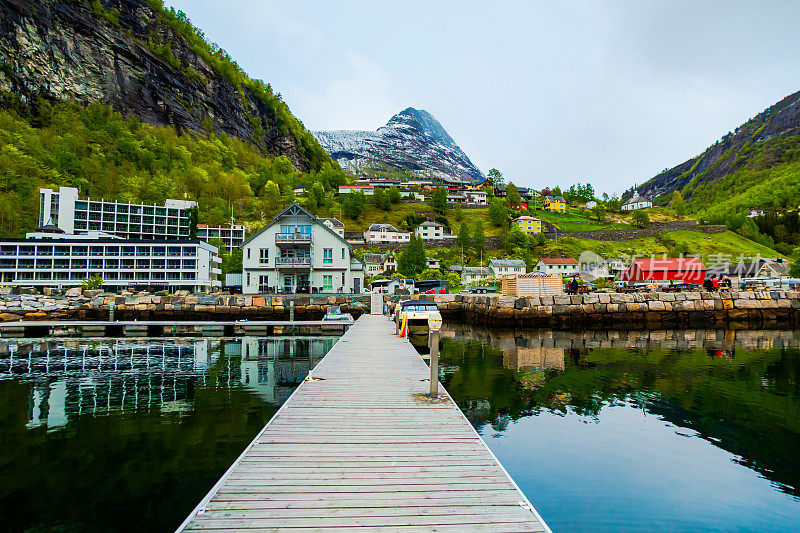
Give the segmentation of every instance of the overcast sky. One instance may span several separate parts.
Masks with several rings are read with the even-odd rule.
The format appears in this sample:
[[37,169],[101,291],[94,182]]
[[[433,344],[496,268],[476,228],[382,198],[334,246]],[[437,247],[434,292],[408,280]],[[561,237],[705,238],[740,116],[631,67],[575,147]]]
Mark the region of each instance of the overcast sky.
[[724,134],[792,92],[800,90],[797,23],[800,19],[800,2],[688,1],[679,0],[480,2],[397,2],[220,0],[167,0],[167,4],[184,11],[209,39],[222,47],[252,76],[270,82],[308,129],[375,129],[408,106],[429,110],[482,171],[499,168],[509,180],[520,185],[540,187],[590,181],[599,192],[620,192],[696,155]]

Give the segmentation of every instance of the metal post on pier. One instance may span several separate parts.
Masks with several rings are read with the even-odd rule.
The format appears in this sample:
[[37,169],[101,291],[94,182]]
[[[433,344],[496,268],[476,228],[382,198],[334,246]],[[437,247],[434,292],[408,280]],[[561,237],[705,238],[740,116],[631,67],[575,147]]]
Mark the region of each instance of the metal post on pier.
[[111,302],[109,305],[109,322],[114,322],[115,307],[115,303]]
[[289,303],[289,318],[290,322],[294,322],[294,314],[295,316],[294,309],[294,300],[290,300]]
[[429,334],[430,364],[430,386],[429,399],[438,399],[438,370],[439,348],[439,333],[442,323],[441,318],[428,318]]

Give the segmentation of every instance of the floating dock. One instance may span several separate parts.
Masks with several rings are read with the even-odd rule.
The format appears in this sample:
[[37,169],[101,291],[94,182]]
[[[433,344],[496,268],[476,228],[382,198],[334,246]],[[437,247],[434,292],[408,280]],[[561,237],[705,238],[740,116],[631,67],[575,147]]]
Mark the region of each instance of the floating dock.
[[379,314],[360,317],[296,390],[181,525],[177,531],[338,531],[346,528],[364,531],[462,531],[521,532],[550,530],[446,392],[437,400],[428,399],[430,370],[407,340],[394,337],[394,324]]
[[197,320],[155,321],[100,321],[96,320],[74,321],[70,320],[58,321],[34,321],[0,322],[0,336],[7,338],[54,337],[146,337],[179,336],[219,337],[228,336],[267,336],[292,334],[341,335],[354,323],[351,319],[336,321],[319,320],[315,321],[253,320],[219,321]]

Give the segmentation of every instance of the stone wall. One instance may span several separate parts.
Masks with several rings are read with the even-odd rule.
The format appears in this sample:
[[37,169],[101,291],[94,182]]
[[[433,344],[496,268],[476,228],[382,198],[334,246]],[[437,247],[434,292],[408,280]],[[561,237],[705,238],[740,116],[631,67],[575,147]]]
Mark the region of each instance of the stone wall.
[[329,306],[339,305],[343,312],[350,312],[355,318],[369,309],[369,295],[309,296],[295,295],[291,296],[193,295],[180,292],[172,295],[161,293],[113,294],[100,291],[82,291],[75,287],[64,292],[53,290],[46,294],[0,294],[0,321],[6,322],[22,320],[108,320],[112,305],[115,320],[234,320],[242,319],[263,320],[289,320],[290,302],[294,302],[294,317],[298,320],[320,320]]
[[540,297],[512,297],[451,294],[434,296],[445,319],[471,323],[523,327],[600,329],[634,329],[753,326],[796,327],[800,322],[800,294],[796,291],[719,291],[721,292],[643,293],[622,294],[602,293]]
[[[681,221],[672,221],[664,223],[655,223],[646,228],[629,230],[602,230],[575,232],[566,232],[558,231],[558,236],[607,241],[626,241],[630,240],[654,237],[669,231],[691,230],[709,234],[721,233],[727,230],[726,225],[711,225],[699,226],[696,220],[685,220]],[[552,239],[556,236],[553,226],[549,224],[545,226],[545,236]]]

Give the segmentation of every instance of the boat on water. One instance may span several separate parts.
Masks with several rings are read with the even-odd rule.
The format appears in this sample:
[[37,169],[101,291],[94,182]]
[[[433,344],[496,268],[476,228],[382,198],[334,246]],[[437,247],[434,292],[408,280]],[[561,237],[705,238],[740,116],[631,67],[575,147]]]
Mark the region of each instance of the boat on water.
[[413,334],[424,333],[428,333],[428,324],[430,319],[436,319],[440,324],[442,319],[436,301],[426,300],[407,300],[398,302],[395,311],[395,321],[400,329],[406,317],[408,322],[409,332]]

